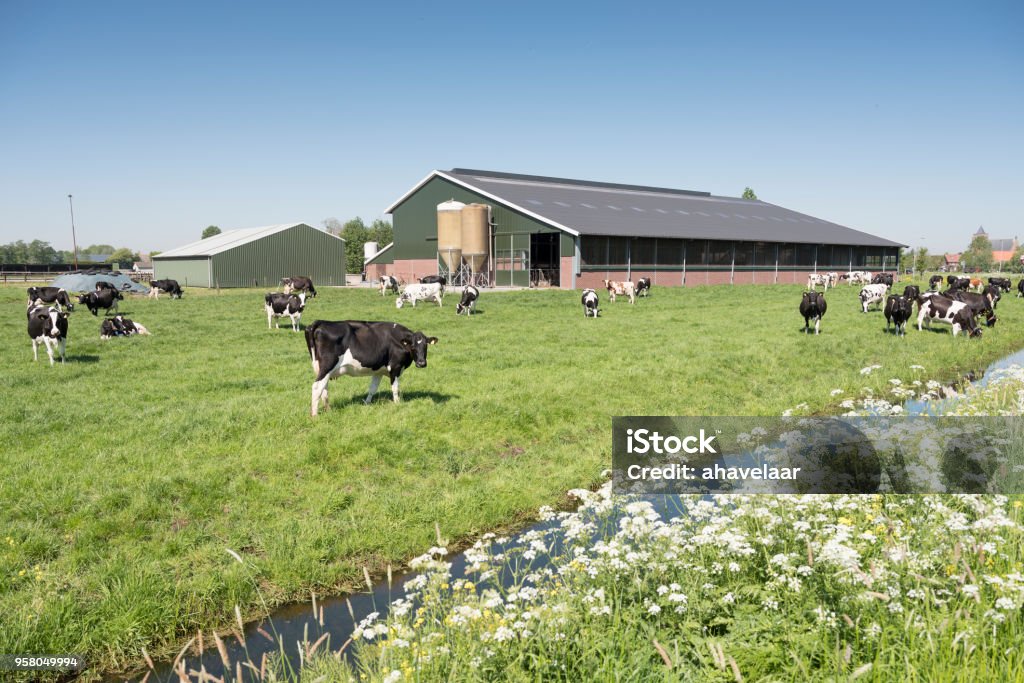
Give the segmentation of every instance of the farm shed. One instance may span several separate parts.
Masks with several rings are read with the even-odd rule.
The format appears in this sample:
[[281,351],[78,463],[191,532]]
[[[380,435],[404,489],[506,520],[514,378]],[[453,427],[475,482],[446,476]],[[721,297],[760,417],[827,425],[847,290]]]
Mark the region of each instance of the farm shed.
[[[564,288],[600,287],[602,279],[631,280],[646,276],[659,285],[804,283],[807,272],[856,269],[896,271],[901,244],[762,201],[712,195],[705,192],[456,168],[449,171],[433,171],[385,210],[393,216],[394,240],[385,271],[408,281],[434,272],[448,273],[454,281],[475,278],[499,286],[554,286]],[[485,209],[486,254],[466,256],[467,229],[452,227],[460,212],[464,223],[471,206]]]
[[204,287],[276,287],[283,276],[308,275],[316,285],[345,285],[345,240],[304,223],[290,223],[263,227],[231,230],[153,256],[154,279],[175,279],[184,286]]

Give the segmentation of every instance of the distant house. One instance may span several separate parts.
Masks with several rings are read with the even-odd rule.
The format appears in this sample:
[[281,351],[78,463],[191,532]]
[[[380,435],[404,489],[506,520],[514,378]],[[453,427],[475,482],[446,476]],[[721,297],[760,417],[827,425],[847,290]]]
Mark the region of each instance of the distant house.
[[[1009,239],[997,239],[989,238],[992,246],[992,253],[993,263],[1001,269],[1002,264],[1010,262],[1019,245],[1016,237]],[[974,236],[983,235],[987,237],[987,234],[982,225],[974,234]]]
[[946,272],[953,272],[961,270],[960,257],[960,253],[948,253],[943,256],[945,261],[944,268]]

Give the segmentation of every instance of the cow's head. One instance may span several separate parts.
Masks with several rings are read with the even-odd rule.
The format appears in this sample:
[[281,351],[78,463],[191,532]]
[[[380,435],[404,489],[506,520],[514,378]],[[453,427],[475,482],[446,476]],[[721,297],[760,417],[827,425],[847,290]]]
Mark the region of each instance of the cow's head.
[[62,318],[66,319],[66,315],[59,312],[56,308],[51,307],[49,308],[40,308],[35,311],[35,315],[43,324],[44,334],[48,336],[56,338],[60,336],[60,329],[59,322]]
[[402,308],[404,304],[405,296],[404,294],[397,296],[396,303],[396,308],[400,309]]
[[415,332],[409,337],[403,338],[400,342],[403,348],[410,352],[417,367],[424,368],[427,366],[427,347],[437,343],[438,339],[435,337],[427,337],[421,332]]
[[86,305],[89,303],[92,297],[92,292],[88,292],[83,294],[78,295],[78,300],[80,304]]

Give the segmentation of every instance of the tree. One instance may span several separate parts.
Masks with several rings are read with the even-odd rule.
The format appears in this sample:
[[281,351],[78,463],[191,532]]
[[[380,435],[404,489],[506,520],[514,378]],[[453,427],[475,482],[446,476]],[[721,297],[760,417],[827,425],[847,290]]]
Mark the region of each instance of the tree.
[[221,229],[218,226],[212,225],[208,225],[202,232],[201,238],[205,239],[222,233]]
[[1009,262],[1006,263],[1005,266],[1008,272],[1019,273],[1024,272],[1024,266],[1021,262],[1021,258],[1024,257],[1024,245],[1020,245],[1014,252]]
[[359,216],[346,222],[342,227],[339,236],[346,240],[346,272],[353,274],[362,273],[364,268],[363,247],[366,242],[372,239],[372,232],[364,223]]
[[748,186],[744,190],[741,196],[743,199],[752,200],[757,200],[758,198],[753,189]]
[[991,270],[993,261],[992,248],[991,242],[985,234],[980,234],[974,236],[968,248],[961,256],[961,261],[968,271],[986,271]]
[[94,244],[79,250],[79,253],[83,255],[111,255],[116,249],[114,246],[107,244]]
[[381,248],[393,242],[393,227],[391,223],[382,219],[375,219],[370,229],[373,234],[372,241],[376,241]]
[[138,254],[131,251],[131,249],[123,247],[114,251],[107,260],[108,263],[120,265],[129,265],[136,261],[141,260]]

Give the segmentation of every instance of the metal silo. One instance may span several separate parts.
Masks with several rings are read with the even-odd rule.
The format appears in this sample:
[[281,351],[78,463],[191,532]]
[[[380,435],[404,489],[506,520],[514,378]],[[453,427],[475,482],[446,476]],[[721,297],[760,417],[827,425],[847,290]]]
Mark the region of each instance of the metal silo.
[[490,217],[490,205],[474,203],[466,206],[462,209],[461,227],[462,235],[462,254],[466,259],[474,274],[482,272],[487,261],[488,252]]
[[462,256],[462,210],[466,205],[453,199],[437,205],[438,243],[438,254],[449,273],[457,272],[461,266]]

